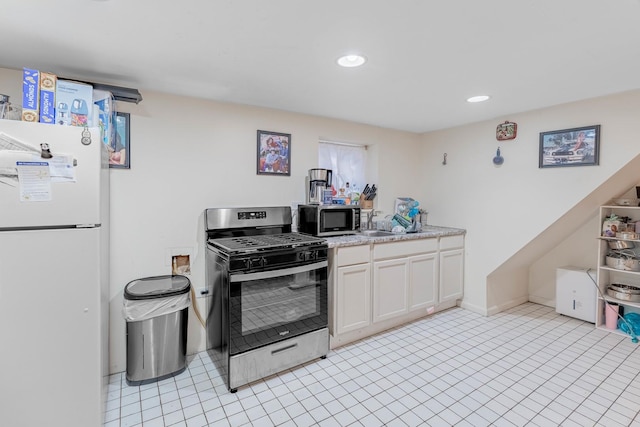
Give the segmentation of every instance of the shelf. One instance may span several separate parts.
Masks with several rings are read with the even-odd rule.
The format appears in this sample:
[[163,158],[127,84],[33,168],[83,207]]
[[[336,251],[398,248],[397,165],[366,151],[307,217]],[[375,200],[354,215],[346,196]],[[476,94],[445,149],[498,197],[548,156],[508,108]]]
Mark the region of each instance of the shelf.
[[603,224],[612,214],[621,217],[629,217],[631,222],[640,221],[640,207],[634,206],[605,205],[600,207],[599,214],[599,227],[597,237],[598,241],[598,263],[596,281],[598,289],[595,319],[595,328],[628,337],[630,336],[619,329],[612,330],[605,327],[605,303],[614,303],[624,307],[625,314],[631,312],[640,313],[640,302],[633,302],[616,298],[607,294],[607,289],[611,284],[618,283],[640,287],[640,271],[633,271],[616,268],[606,265],[606,260],[609,254],[621,251],[610,247],[611,242],[627,242],[635,247],[625,250],[640,255],[640,239],[625,239],[620,237],[603,235]]
[[640,240],[636,239],[625,239],[614,237],[599,236],[598,239],[608,241],[622,241],[639,242],[640,244]]
[[636,275],[640,276],[640,272],[639,271],[635,271],[619,269],[607,266],[600,266],[599,269],[602,270],[612,271],[612,272],[629,274],[632,275]]
[[640,308],[640,302],[634,302],[623,300],[618,299],[610,296],[605,293],[604,292],[603,296],[598,295],[598,298],[602,300],[603,299],[611,303],[617,303],[617,304],[631,307]]
[[613,333],[627,337],[631,339],[631,336],[620,329],[610,329],[603,325],[599,325],[601,326],[596,326],[596,329],[608,332]]

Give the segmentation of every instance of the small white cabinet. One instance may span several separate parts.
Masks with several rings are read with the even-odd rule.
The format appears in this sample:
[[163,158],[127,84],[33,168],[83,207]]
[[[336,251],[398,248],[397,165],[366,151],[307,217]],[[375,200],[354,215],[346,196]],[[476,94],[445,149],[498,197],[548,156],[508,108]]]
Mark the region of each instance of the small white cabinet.
[[464,236],[441,237],[439,259],[440,270],[439,279],[439,302],[443,302],[462,298],[463,294],[464,276]]
[[438,255],[436,251],[431,253],[419,255],[410,257],[408,266],[409,274],[409,311],[413,311],[433,307],[436,303],[436,284],[438,280]]
[[407,313],[408,309],[408,261],[405,259],[394,259],[374,262],[373,275],[373,322],[380,322]]
[[[438,239],[419,239],[415,240],[374,244],[373,253],[374,264],[373,273],[373,323],[379,322],[406,314],[413,308],[426,307],[428,296],[434,294],[435,278],[436,267],[435,262],[438,245]],[[430,259],[434,260],[430,266]],[[423,272],[427,276],[422,276]]]
[[368,245],[338,248],[336,257],[337,267],[336,275],[334,313],[335,334],[341,334],[367,327],[371,322],[371,276],[370,249]]

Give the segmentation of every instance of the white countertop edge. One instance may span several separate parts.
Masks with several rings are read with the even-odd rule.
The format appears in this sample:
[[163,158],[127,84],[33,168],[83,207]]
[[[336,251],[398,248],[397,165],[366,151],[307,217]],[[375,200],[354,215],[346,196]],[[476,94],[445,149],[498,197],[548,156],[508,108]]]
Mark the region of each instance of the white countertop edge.
[[463,235],[467,233],[465,229],[436,226],[427,226],[423,231],[414,233],[398,233],[393,235],[387,236],[368,237],[360,234],[329,237],[326,238],[329,248],[364,245],[396,241],[435,238],[445,236]]

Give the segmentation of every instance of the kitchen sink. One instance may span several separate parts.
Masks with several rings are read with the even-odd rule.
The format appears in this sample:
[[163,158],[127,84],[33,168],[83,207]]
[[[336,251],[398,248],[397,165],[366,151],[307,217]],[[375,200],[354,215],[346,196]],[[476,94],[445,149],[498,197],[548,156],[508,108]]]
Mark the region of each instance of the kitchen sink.
[[375,230],[362,230],[361,229],[360,234],[366,237],[375,237],[392,236],[397,234],[389,231]]

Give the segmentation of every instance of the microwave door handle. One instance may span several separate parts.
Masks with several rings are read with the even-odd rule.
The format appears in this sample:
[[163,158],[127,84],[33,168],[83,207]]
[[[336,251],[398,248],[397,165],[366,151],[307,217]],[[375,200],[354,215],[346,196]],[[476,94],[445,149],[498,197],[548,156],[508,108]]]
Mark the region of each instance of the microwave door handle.
[[292,268],[245,274],[234,274],[230,275],[230,282],[240,282],[273,278],[307,272],[326,267],[328,266],[328,261],[322,261],[320,262]]
[[[352,231],[355,231],[359,229],[359,224],[356,224],[360,221],[360,217],[361,216],[357,215],[356,216],[357,208],[353,208],[352,211],[352,218],[354,218],[354,220],[352,224]],[[355,220],[356,218],[357,216],[357,221]]]

